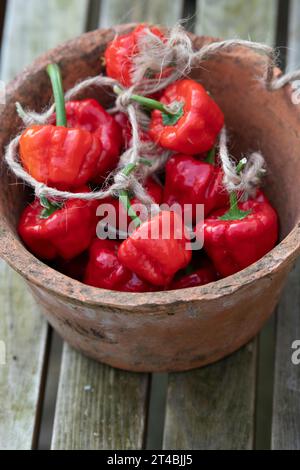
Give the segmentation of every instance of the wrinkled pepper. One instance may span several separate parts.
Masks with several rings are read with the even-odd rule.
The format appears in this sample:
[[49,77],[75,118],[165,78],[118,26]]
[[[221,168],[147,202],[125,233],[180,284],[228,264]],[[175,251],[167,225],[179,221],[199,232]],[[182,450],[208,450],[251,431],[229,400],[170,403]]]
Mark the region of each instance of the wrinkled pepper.
[[166,175],[164,195],[164,202],[170,206],[177,202],[183,207],[188,204],[192,205],[192,214],[194,222],[196,217],[196,205],[204,204],[204,213],[206,217],[212,211],[227,206],[229,202],[229,196],[223,185],[223,170],[212,162],[198,160],[193,156],[177,154],[171,157],[166,165]]
[[189,272],[179,272],[175,277],[169,288],[167,289],[172,290],[193,287],[205,285],[209,283],[214,282],[218,279],[218,275],[214,266],[212,262],[208,259],[203,259],[200,264],[202,266],[192,269],[190,273],[189,267],[185,270]]
[[[216,139],[224,124],[224,116],[220,108],[207,92],[201,84],[189,79],[182,79],[168,86],[163,92],[160,102],[165,106],[165,110],[155,109],[152,113],[152,117],[150,125],[149,134],[152,139],[164,148],[180,153],[191,155],[195,155],[209,150],[214,146]],[[173,112],[168,115],[165,111],[173,108]]]
[[[250,198],[245,202],[237,202],[237,199],[231,195],[231,206],[229,210],[221,209],[211,214],[205,219],[203,227],[204,233],[204,249],[212,260],[218,272],[224,277],[231,275],[247,267],[257,261],[272,249],[275,245],[278,239],[278,218],[277,214],[262,191],[258,191],[255,198]],[[198,226],[195,231],[201,230],[203,226]]]
[[[97,160],[97,164],[93,174],[90,180],[95,183],[101,183],[108,173],[112,171],[117,166],[123,143],[122,134],[122,129],[113,117],[94,99],[86,99],[78,101],[70,101],[66,103],[66,114],[68,126],[71,128],[85,130],[99,138],[102,146],[102,150]],[[53,116],[53,123],[55,123],[56,116]]]
[[117,256],[118,249],[120,245],[117,241],[107,240],[95,239],[92,244],[89,250],[89,259],[84,278],[84,282],[88,285],[95,287],[126,292],[143,292],[154,291],[153,287],[142,280],[134,273],[125,267],[119,260]]
[[[84,201],[79,199],[69,200],[61,205],[57,203],[46,201],[44,208],[39,199],[35,199],[35,201],[27,206],[22,214],[19,222],[18,231],[20,236],[30,251],[39,258],[46,260],[54,260],[59,257],[68,261],[77,256],[87,249],[95,236],[96,230],[96,211],[97,203]],[[78,188],[78,192],[91,192],[87,187]]]
[[121,245],[118,251],[118,259],[129,269],[134,272],[142,279],[156,286],[164,287],[168,285],[177,271],[186,267],[191,260],[192,254],[190,242],[181,218],[175,212],[161,211],[158,215],[140,225]]
[[38,181],[63,190],[75,189],[85,184],[92,179],[97,169],[98,161],[102,153],[102,146],[98,137],[91,132],[80,128],[68,128],[65,109],[64,95],[59,67],[52,64],[47,68],[52,84],[56,106],[56,126],[50,124],[41,126],[32,126],[25,130],[20,139],[20,155],[21,161],[26,171]]
[[133,56],[139,52],[139,39],[144,35],[146,30],[150,29],[151,33],[163,40],[167,40],[164,35],[156,26],[149,26],[146,24],[139,24],[131,33],[116,36],[114,40],[107,47],[105,52],[106,74],[110,77],[116,79],[119,83],[125,87],[132,87]]

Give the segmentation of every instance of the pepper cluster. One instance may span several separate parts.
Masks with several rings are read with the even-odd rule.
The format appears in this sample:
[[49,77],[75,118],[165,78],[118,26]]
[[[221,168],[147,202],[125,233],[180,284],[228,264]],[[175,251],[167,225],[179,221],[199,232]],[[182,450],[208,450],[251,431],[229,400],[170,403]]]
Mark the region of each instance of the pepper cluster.
[[[76,198],[63,201],[36,198],[25,209],[21,216],[18,229],[21,238],[32,253],[62,272],[89,285],[100,288],[130,292],[147,292],[192,287],[206,284],[238,272],[258,260],[274,247],[278,238],[278,216],[262,190],[244,200],[235,192],[228,193],[223,184],[224,176],[216,150],[217,138],[224,124],[224,116],[219,106],[201,84],[185,77],[169,85],[156,96],[132,95],[131,99],[139,104],[149,114],[150,124],[141,136],[141,140],[155,143],[157,147],[168,150],[171,154],[163,172],[148,178],[143,185],[156,204],[177,205],[183,209],[180,214],[174,210],[162,210],[154,216],[143,217],[134,208],[140,201],[126,191],[120,191],[119,197],[90,202]],[[89,192],[105,184],[111,172],[119,166],[121,153],[129,147],[132,139],[131,130],[127,116],[123,113],[109,114],[96,99],[86,99],[65,103],[62,82],[59,67],[52,64],[47,69],[52,84],[56,107],[56,113],[47,125],[31,126],[21,136],[19,149],[20,159],[26,171],[38,181],[51,187],[75,193]],[[139,42],[149,26],[141,24],[130,33],[116,37],[105,51],[106,73],[125,87],[131,87],[134,79],[134,57],[139,51]],[[117,215],[125,215],[128,225],[132,220],[135,227],[124,240],[121,236],[117,216],[114,229],[116,234],[115,240],[96,238],[96,228],[100,218],[95,215],[100,204],[109,204],[115,208]],[[193,253],[190,241],[202,231],[204,235],[204,249]],[[204,205],[204,221],[197,221],[197,205]],[[149,30],[162,41],[166,40],[164,34],[155,26]],[[185,227],[185,212],[187,205],[190,209],[190,228]],[[126,176],[136,169],[134,164],[123,169]],[[170,69],[161,70],[160,75],[168,76]],[[236,171],[244,171],[241,163]],[[157,75],[151,74],[152,81]],[[168,226],[168,237],[165,231]]]

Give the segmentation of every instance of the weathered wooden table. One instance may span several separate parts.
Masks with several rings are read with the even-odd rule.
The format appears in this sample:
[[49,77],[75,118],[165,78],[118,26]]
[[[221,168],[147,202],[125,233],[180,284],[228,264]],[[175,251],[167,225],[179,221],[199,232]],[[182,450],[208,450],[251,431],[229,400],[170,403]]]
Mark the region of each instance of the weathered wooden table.
[[[0,267],[0,337],[1,353],[6,352],[6,365],[0,364],[0,449],[26,449],[51,447],[55,449],[250,449],[255,448],[300,449],[300,365],[292,365],[292,342],[300,338],[300,264],[293,272],[273,319],[257,339],[232,356],[214,365],[191,372],[162,375],[133,374],[115,370],[87,359],[65,345],[60,356],[58,340],[42,317],[19,276],[1,262]],[[0,0],[0,33],[2,37],[0,79],[6,82],[41,52],[86,30],[132,21],[150,21],[171,25],[180,17],[190,16],[187,26],[198,33],[224,37],[242,37],[288,47],[282,50],[282,57],[292,69],[300,66],[299,30],[300,18],[300,1],[248,0],[100,0]]]

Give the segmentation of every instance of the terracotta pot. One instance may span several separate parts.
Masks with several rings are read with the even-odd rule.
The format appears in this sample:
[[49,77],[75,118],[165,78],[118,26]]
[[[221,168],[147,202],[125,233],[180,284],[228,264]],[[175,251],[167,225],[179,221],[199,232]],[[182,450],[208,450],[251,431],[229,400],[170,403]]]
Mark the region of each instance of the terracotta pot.
[[[265,58],[243,48],[220,54],[192,72],[211,92],[225,113],[227,125],[231,133],[236,153],[260,149],[266,158],[269,171],[265,189],[279,213],[281,225],[281,243],[258,262],[237,274],[206,286],[169,292],[138,294],[119,293],[88,287],[55,271],[29,253],[21,242],[16,232],[16,225],[25,201],[23,185],[14,185],[15,179],[3,164],[1,168],[1,225],[0,230],[1,256],[25,278],[31,291],[52,325],[66,341],[90,357],[119,368],[136,371],[174,371],[191,369],[213,362],[233,352],[257,334],[276,306],[287,275],[300,251],[300,161],[299,157],[300,139],[300,118],[299,107],[292,104],[290,87],[270,93],[254,78],[262,73],[265,63]],[[91,32],[59,47],[43,56],[15,80],[8,88],[7,103],[0,113],[0,141],[3,158],[3,148],[17,132],[20,124],[15,111],[15,102],[19,101],[25,106],[38,110],[48,104],[51,93],[48,79],[44,71],[46,64],[53,60],[59,62],[62,68],[65,87],[69,88],[79,79],[99,73],[101,56],[108,41],[114,37],[115,29]],[[109,93],[91,91],[87,96],[96,96],[106,105],[110,99]],[[195,48],[199,48],[208,38],[192,37]],[[123,31],[131,27],[126,25],[116,29]]]

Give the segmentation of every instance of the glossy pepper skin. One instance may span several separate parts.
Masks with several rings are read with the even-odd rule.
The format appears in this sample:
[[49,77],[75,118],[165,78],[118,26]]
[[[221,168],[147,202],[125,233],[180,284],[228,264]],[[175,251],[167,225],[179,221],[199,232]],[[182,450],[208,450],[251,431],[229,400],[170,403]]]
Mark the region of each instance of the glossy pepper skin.
[[[122,135],[122,129],[113,117],[94,99],[86,99],[79,101],[70,101],[66,103],[66,113],[68,125],[73,128],[82,129],[91,133],[100,140],[102,146],[102,150],[99,155],[97,160],[97,164],[91,179],[95,183],[103,182],[103,178],[117,166],[122,147],[123,140]],[[55,115],[52,122],[55,123]]]
[[38,181],[61,190],[73,190],[83,185],[91,180],[97,168],[97,164],[102,151],[102,146],[98,137],[83,129],[68,128],[51,125],[45,125],[43,126],[32,126],[25,130],[20,139],[20,157],[25,170]]
[[209,283],[214,282],[218,279],[218,275],[213,264],[210,260],[206,259],[201,262],[201,266],[197,268],[190,273],[178,273],[168,289],[171,290],[180,289],[199,286],[205,285]]
[[164,105],[170,105],[175,102],[183,104],[183,114],[174,125],[164,124],[162,112],[158,110],[153,111],[150,125],[149,134],[152,139],[164,148],[180,153],[191,155],[195,155],[209,150],[214,146],[216,139],[224,124],[224,115],[216,103],[208,94],[202,85],[190,79],[182,79],[168,86],[165,90],[160,100]]
[[118,251],[118,258],[126,267],[134,272],[141,278],[155,286],[167,286],[171,281],[176,272],[186,267],[191,260],[192,254],[191,247],[181,218],[175,212],[161,211],[158,215],[145,222],[126,240],[121,245]]
[[256,197],[245,202],[237,204],[240,210],[252,212],[241,220],[220,220],[219,217],[224,215],[226,209],[219,210],[211,214],[204,222],[204,248],[222,277],[231,275],[247,267],[257,261],[272,249],[275,245],[278,239],[278,219],[276,211],[274,210],[263,192],[259,191]]
[[138,52],[139,40],[145,33],[145,31],[149,28],[152,33],[163,40],[165,39],[164,34],[156,27],[151,27],[146,24],[140,24],[131,32],[127,34],[117,36],[108,46],[105,52],[106,74],[110,77],[116,79],[119,83],[125,87],[130,87],[132,84],[133,60],[133,56]]
[[[57,258],[62,258],[67,261],[77,256],[87,249],[95,236],[96,230],[96,207],[95,202],[89,202],[77,199],[67,201],[62,208],[57,210],[46,219],[39,218],[43,209],[38,198],[33,203],[27,206],[22,214],[19,222],[18,231],[21,238],[32,253],[41,259],[46,260],[54,260]],[[80,188],[80,192],[89,192],[88,187]]]
[[84,278],[84,282],[88,285],[95,287],[112,290],[127,292],[144,292],[153,291],[153,287],[138,278],[138,276],[124,266],[118,259],[117,254],[120,243],[113,240],[107,240],[95,239],[92,244],[89,251],[89,259]]
[[164,202],[170,206],[178,202],[183,208],[185,204],[192,204],[193,219],[195,222],[196,212],[196,205],[204,204],[204,213],[206,217],[212,211],[220,208],[225,207],[229,204],[229,197],[228,193],[223,186],[223,179],[224,175],[221,168],[212,164],[199,160],[192,156],[188,155],[177,154],[171,157],[166,165],[166,175],[164,195]]

